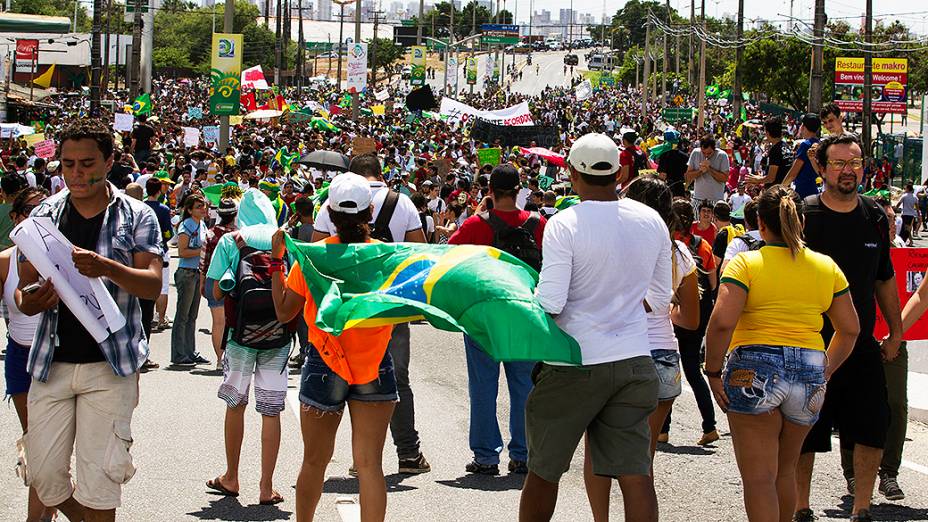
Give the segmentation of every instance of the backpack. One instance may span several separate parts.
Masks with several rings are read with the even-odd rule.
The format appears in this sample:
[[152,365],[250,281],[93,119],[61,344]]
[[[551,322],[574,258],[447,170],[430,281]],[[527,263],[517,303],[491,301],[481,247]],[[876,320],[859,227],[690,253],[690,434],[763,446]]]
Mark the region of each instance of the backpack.
[[700,321],[699,326],[695,332],[699,332],[699,336],[704,333],[713,309],[714,303],[713,293],[710,289],[709,274],[704,265],[702,258],[699,253],[700,247],[704,239],[697,235],[692,235],[688,247],[696,264],[697,281],[700,289]]
[[388,191],[383,204],[373,225],[370,236],[374,239],[384,242],[395,242],[389,226],[391,221],[400,197],[399,193],[391,189],[387,189]]
[[741,237],[745,235],[746,231],[744,226],[740,224],[730,224],[722,229],[723,231],[727,231],[726,238],[726,246],[731,243],[731,241],[737,237]]
[[[802,212],[805,219],[804,234],[807,238],[811,235],[816,235],[820,238],[825,237],[824,222],[819,218],[822,214],[820,194],[815,194],[804,198]],[[883,243],[881,247],[885,245],[892,245],[889,235],[888,220],[884,211],[874,200],[866,196],[857,195],[871,223],[876,231],[879,238]]]
[[[259,350],[278,349],[291,344],[295,331],[295,321],[285,324],[280,323],[277,319],[271,291],[271,275],[269,271],[271,260],[270,251],[256,249],[247,245],[239,232],[231,232],[239,249],[240,258],[236,271],[236,286],[226,297],[224,303],[226,330],[223,346],[229,338],[241,346]],[[286,269],[289,264],[285,257],[284,262]]]
[[629,180],[637,178],[641,170],[648,170],[648,165],[646,156],[637,146],[632,153],[633,158],[633,162],[630,168],[629,176]]
[[540,215],[536,212],[531,212],[529,218],[522,224],[515,227],[511,226],[496,214],[491,211],[480,215],[481,219],[490,226],[493,232],[493,240],[491,246],[508,253],[521,260],[539,272],[542,264],[542,256],[541,251],[535,239],[535,231],[540,223]]
[[755,251],[761,248],[766,244],[764,240],[759,239],[755,239],[754,237],[747,234],[744,234],[737,237],[747,245],[749,251]]

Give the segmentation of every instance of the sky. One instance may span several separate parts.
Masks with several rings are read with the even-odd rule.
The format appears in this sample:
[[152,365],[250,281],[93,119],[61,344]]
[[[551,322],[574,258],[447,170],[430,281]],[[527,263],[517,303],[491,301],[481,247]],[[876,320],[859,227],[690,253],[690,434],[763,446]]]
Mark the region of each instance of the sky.
[[[898,19],[907,25],[917,34],[928,35],[928,3],[915,0],[873,0],[873,9],[875,18]],[[790,12],[790,0],[744,0],[746,20],[757,18],[785,22]],[[537,11],[546,9],[552,12],[552,18],[556,18],[559,10],[569,8],[569,2],[562,0],[505,0],[505,7],[514,12],[518,3],[518,20],[527,22],[530,9]],[[826,12],[831,19],[849,17],[847,20],[851,25],[860,24],[860,18],[865,9],[865,0],[826,0]],[[624,0],[573,0],[574,9],[579,13],[592,13],[598,22],[601,18],[605,4],[610,14],[614,13],[626,2]],[[733,15],[737,13],[738,0],[706,0],[707,15],[720,17],[727,13]],[[794,0],[792,16],[812,22],[814,0]],[[690,0],[670,0],[671,6],[689,14]],[[701,0],[697,0],[696,10],[698,16]],[[897,16],[881,16],[880,15],[897,14]]]

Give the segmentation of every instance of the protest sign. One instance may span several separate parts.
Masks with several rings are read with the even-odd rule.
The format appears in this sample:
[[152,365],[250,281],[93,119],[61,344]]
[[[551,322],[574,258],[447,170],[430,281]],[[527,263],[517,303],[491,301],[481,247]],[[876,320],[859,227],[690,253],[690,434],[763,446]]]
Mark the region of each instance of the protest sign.
[[199,144],[200,136],[200,130],[196,128],[192,127],[183,127],[184,132],[184,136],[183,141],[184,145],[188,147],[195,147]]
[[486,148],[477,150],[478,161],[480,166],[488,164],[496,166],[500,163],[502,155],[502,150],[497,147],[495,148]]
[[382,90],[375,92],[374,96],[377,101],[381,101],[382,102],[387,100],[390,96],[389,89],[382,89]]
[[533,141],[535,146],[546,147],[555,146],[559,141],[559,136],[556,127],[528,125],[518,126],[497,125],[478,118],[471,131],[471,138],[475,140],[494,144],[498,138],[503,146],[532,146]]
[[384,105],[373,105],[372,107],[371,105],[371,110],[374,116],[384,116],[386,110]]
[[363,91],[367,85],[367,53],[368,55],[367,43],[360,42],[356,42],[349,47],[347,70],[347,90],[352,93]]
[[555,180],[554,178],[546,176],[539,176],[538,180],[539,188],[542,190],[548,190]]
[[188,117],[191,119],[203,119],[203,109],[200,107],[188,107]]
[[575,90],[575,96],[578,101],[582,101],[587,99],[592,96],[593,90],[592,85],[589,79],[586,79],[578,85]]
[[203,140],[207,143],[218,143],[220,136],[220,130],[218,126],[205,126],[202,130],[203,136]]
[[64,237],[49,217],[27,219],[15,227],[9,236],[42,277],[51,280],[60,299],[97,342],[102,342],[112,334],[125,326],[126,320],[100,278],[89,278],[79,273],[72,259],[74,245]]
[[39,142],[35,144],[35,153],[37,157],[45,159],[51,158],[55,156],[56,150],[56,142],[53,140],[45,140]]
[[134,120],[134,115],[125,113],[114,113],[114,123],[113,127],[115,131],[126,132],[131,132],[133,128]]
[[376,152],[376,142],[373,138],[359,136],[352,139],[352,156],[355,156],[369,153]]
[[[890,254],[895,274],[895,279],[900,299],[900,309],[904,308],[909,299],[915,294],[925,277],[928,270],[928,248],[891,248]],[[904,332],[903,339],[909,341],[924,340],[928,339],[928,313],[912,325],[910,329]],[[889,329],[881,310],[877,306],[876,321],[873,334],[878,341],[889,335]]]
[[440,114],[446,117],[449,123],[466,122],[474,118],[482,119],[495,124],[513,126],[534,124],[527,101],[507,108],[495,110],[481,110],[444,96],[441,101]]
[[521,147],[521,152],[526,155],[534,155],[539,157],[549,163],[549,170],[553,165],[554,169],[553,172],[547,172],[547,175],[554,177],[556,175],[557,167],[566,168],[565,156],[561,155],[543,147],[533,147],[529,148]]
[[40,142],[45,140],[45,136],[44,133],[39,133],[35,134],[29,135],[22,137],[27,146],[33,146]]
[[452,161],[448,158],[439,158],[433,161],[438,176],[443,178],[450,172],[452,165]]

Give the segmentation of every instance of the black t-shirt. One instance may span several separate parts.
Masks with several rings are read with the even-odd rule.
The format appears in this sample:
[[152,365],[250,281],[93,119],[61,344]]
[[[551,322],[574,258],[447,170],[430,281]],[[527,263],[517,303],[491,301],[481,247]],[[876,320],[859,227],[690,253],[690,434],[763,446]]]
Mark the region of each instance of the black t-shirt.
[[685,174],[688,163],[688,156],[681,151],[674,149],[661,155],[658,162],[658,172],[665,173],[667,183],[674,197],[683,197],[686,191]]
[[121,190],[125,190],[127,185],[132,182],[132,177],[131,175],[133,171],[131,167],[121,162],[115,162],[111,170],[108,174],[108,180]]
[[[842,270],[848,280],[851,296],[859,318],[860,330],[857,346],[875,345],[873,338],[876,308],[874,291],[876,282],[892,279],[894,272],[889,252],[888,231],[888,221],[884,214],[878,223],[874,223],[863,199],[859,196],[859,203],[856,209],[847,213],[835,212],[820,202],[818,207],[821,211],[805,211],[804,235],[807,246],[813,250],[830,256]],[[826,316],[822,333],[827,343],[833,334],[833,329]],[[883,209],[874,209],[882,213]]]
[[[89,363],[105,361],[104,354],[95,340],[68,308],[62,300],[58,306],[58,316],[57,333],[60,345],[55,349],[53,360],[58,362],[77,363]],[[84,218],[69,202],[62,214],[59,226],[61,233],[77,247],[89,250],[95,251],[102,226],[105,211],[89,219]]]
[[[729,243],[728,238],[728,228],[722,227],[718,232],[712,246],[712,251],[714,256],[723,259]],[[718,268],[721,269],[721,263],[718,263]]]
[[771,146],[767,156],[764,161],[766,169],[769,173],[769,168],[773,166],[778,166],[774,181],[766,185],[767,187],[775,185],[781,184],[790,169],[793,159],[792,152],[785,142],[781,141]]
[[155,132],[153,128],[145,124],[139,124],[132,132],[132,136],[136,141],[136,145],[135,150],[138,151],[151,150],[151,139],[155,136]]

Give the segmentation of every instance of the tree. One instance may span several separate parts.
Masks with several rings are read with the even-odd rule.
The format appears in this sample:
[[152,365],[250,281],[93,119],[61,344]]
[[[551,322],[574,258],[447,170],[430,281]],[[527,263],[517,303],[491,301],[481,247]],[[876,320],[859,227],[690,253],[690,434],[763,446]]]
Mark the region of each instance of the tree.
[[[375,38],[369,43],[368,50],[368,63],[376,63],[378,69],[384,69],[387,76],[392,78],[394,71],[393,64],[404,56],[404,51],[403,47],[395,43],[389,38]],[[372,69],[372,75],[376,77],[377,71]],[[374,56],[376,52],[376,62],[374,62]]]
[[[65,17],[73,20],[75,12],[75,4],[78,0],[13,0],[11,4],[11,11],[15,13]],[[88,12],[84,6],[80,6],[77,12],[78,31],[89,32],[91,25],[91,20]]]
[[455,13],[455,23],[457,27],[457,34],[462,35],[470,35],[480,31],[480,25],[490,22],[491,16],[489,11],[485,6],[479,5],[476,1],[472,1],[462,7],[460,19]]

